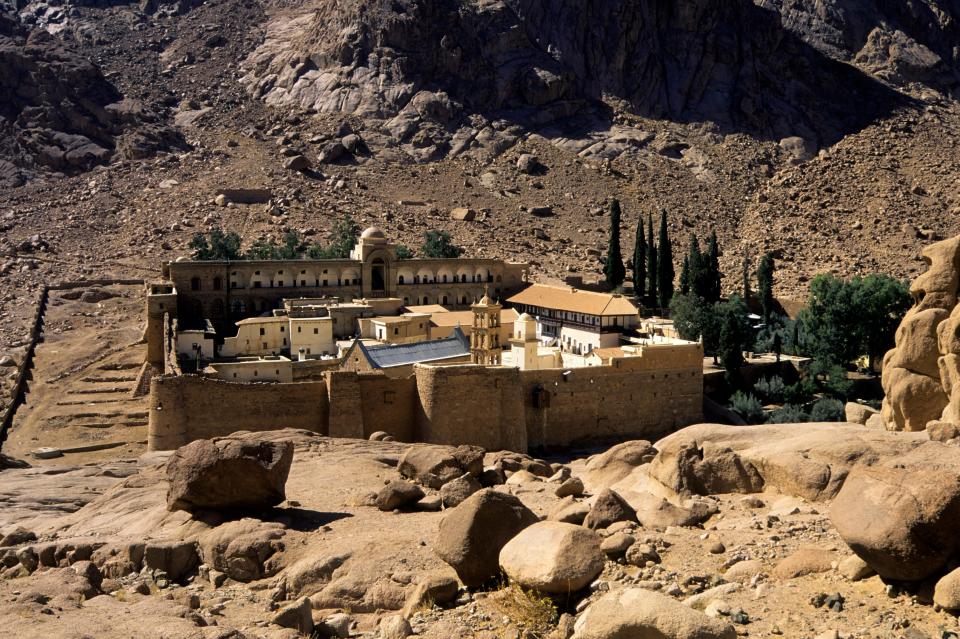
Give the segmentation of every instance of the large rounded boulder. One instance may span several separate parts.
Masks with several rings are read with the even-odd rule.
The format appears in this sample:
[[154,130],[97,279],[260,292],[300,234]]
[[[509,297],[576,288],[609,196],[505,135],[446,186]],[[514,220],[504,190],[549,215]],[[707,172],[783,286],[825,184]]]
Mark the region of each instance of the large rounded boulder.
[[923,579],[935,573],[960,552],[960,537],[956,534],[960,523],[960,458],[955,447],[937,442],[929,442],[910,453],[875,466],[857,466],[851,471],[831,507],[830,514],[834,526],[851,549],[884,578],[910,581]]
[[608,593],[589,606],[575,623],[573,639],[622,639],[637,638],[666,639],[735,639],[737,635],[733,627],[727,623],[710,617],[668,596],[640,588],[629,588]]
[[206,440],[197,440],[176,450],[167,463],[166,472],[169,483],[167,503],[169,511],[182,510],[193,512],[205,510],[226,511],[257,511],[272,507],[285,500],[285,485],[293,459],[293,444],[288,441],[279,441],[251,434]]
[[453,568],[462,582],[469,587],[481,586],[499,573],[499,556],[502,548],[522,530],[538,521],[537,516],[514,496],[489,489],[484,489],[474,494],[454,508],[449,510],[441,521],[433,547],[438,556]]
[[582,589],[602,572],[604,565],[604,554],[601,550],[601,538],[597,533],[577,525],[554,521],[542,521],[527,527],[507,543],[500,552],[500,566],[510,579],[523,587],[554,594],[565,594]]

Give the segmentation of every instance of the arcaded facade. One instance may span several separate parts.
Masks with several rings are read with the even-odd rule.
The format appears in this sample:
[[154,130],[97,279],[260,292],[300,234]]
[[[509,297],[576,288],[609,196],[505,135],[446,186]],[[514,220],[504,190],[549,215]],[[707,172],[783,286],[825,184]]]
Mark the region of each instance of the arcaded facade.
[[[389,243],[381,229],[369,228],[363,232],[349,259],[260,261],[195,261],[182,259],[164,264],[162,270],[165,282],[153,285],[153,291],[164,296],[148,302],[148,314],[154,323],[165,313],[177,318],[180,330],[185,330],[209,318],[221,336],[234,334],[236,321],[264,314],[281,307],[282,299],[336,297],[344,301],[358,299],[399,298],[406,305],[439,304],[454,309],[467,309],[486,293],[495,298],[502,298],[524,287],[528,265],[495,259],[397,259],[395,244]],[[162,340],[162,332],[157,325],[147,336],[153,340]],[[162,347],[158,342],[150,353],[161,353]]]

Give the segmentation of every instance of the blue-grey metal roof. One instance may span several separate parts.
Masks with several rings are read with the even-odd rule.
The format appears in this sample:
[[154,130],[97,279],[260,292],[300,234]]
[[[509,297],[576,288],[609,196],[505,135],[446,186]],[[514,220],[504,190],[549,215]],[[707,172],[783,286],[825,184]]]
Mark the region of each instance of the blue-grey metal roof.
[[371,363],[375,368],[388,368],[426,362],[437,361],[468,355],[470,351],[469,341],[460,328],[456,327],[451,337],[435,340],[399,345],[368,345],[358,342],[358,346],[365,352]]

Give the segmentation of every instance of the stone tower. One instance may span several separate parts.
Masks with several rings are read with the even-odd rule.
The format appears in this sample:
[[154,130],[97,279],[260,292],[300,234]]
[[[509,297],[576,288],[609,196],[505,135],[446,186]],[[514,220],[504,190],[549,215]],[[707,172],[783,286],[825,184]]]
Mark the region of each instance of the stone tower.
[[536,334],[536,320],[526,313],[522,313],[514,323],[514,332],[510,340],[513,363],[522,370],[533,370],[538,368],[539,341]]
[[473,317],[472,332],[470,338],[471,361],[475,364],[489,366],[496,366],[501,364],[501,346],[499,338],[500,328],[500,313],[502,306],[494,302],[485,294],[480,301],[472,305]]

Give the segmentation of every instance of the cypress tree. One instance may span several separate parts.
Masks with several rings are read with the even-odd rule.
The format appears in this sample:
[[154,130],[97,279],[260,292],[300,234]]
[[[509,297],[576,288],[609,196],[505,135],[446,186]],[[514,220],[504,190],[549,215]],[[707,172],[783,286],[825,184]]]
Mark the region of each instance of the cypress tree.
[[693,294],[705,300],[708,295],[705,284],[704,256],[701,252],[698,239],[695,234],[691,234],[687,258],[689,262],[689,271],[688,280],[690,289]]
[[610,206],[610,227],[608,251],[604,271],[606,281],[613,289],[622,285],[626,275],[620,247],[620,229],[621,211],[618,199],[612,199]]
[[705,299],[710,302],[719,302],[722,292],[721,282],[722,276],[719,265],[719,250],[716,232],[712,231],[708,243],[707,250],[704,256],[704,265],[706,285],[706,294]]
[[680,292],[683,296],[689,294],[690,290],[690,262],[689,255],[685,255],[683,261],[679,280]]
[[657,292],[658,285],[657,268],[658,263],[657,256],[657,247],[654,242],[652,214],[648,218],[648,230],[647,234],[650,239],[647,254],[647,276],[648,280],[647,287],[647,302],[648,306],[656,306],[658,297]]
[[764,322],[769,324],[773,310],[774,300],[773,292],[774,274],[775,267],[773,255],[769,253],[765,253],[761,259],[757,271],[758,291],[763,311]]
[[661,213],[658,244],[658,271],[659,305],[661,309],[668,308],[674,292],[674,271],[672,247],[668,234],[667,219],[667,214],[664,209]]
[[636,236],[632,266],[632,275],[635,292],[638,298],[642,298],[644,294],[646,281],[646,274],[647,244],[644,232],[644,227],[642,215],[638,217],[636,232]]

